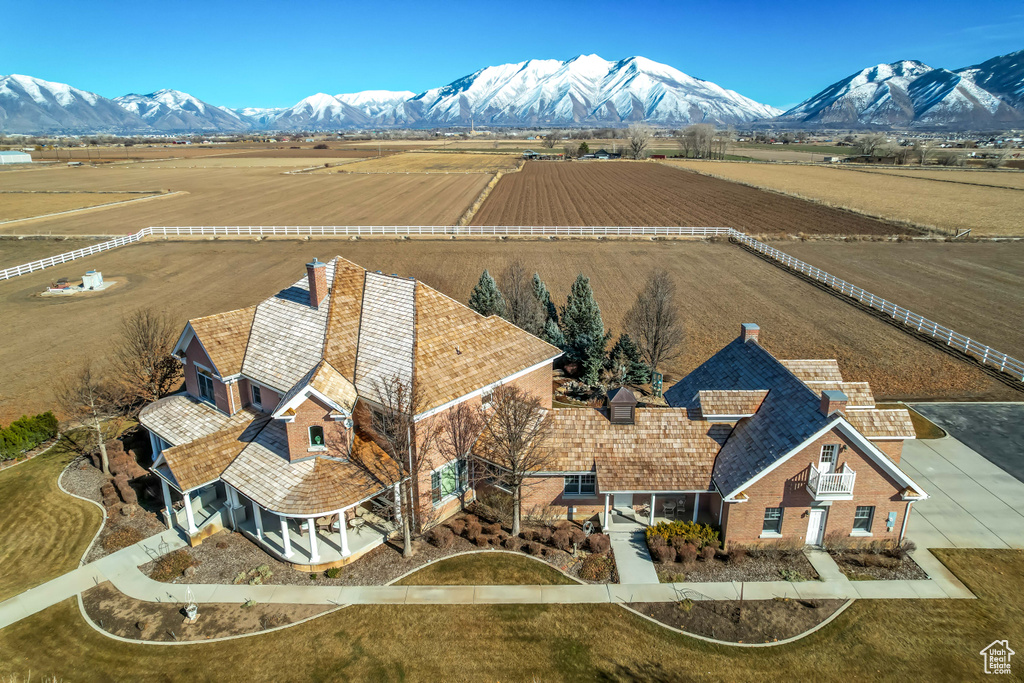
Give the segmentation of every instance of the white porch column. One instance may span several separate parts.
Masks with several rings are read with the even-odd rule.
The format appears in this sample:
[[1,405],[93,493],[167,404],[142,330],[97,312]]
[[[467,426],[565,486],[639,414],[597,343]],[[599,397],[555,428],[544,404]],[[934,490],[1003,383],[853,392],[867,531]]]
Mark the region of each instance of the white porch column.
[[350,553],[347,536],[346,510],[338,510],[340,540],[342,556],[347,557]]
[[604,523],[606,534],[610,526],[610,494],[605,494],[604,511]]
[[308,524],[310,543],[310,564],[317,564],[320,559],[317,542],[316,533],[316,526],[313,519],[311,518],[307,520]]
[[290,535],[287,523],[287,518],[283,515],[279,515],[280,519],[282,540],[284,552],[283,556],[287,559],[293,556],[290,538]]
[[395,506],[395,520],[396,526],[401,526],[402,522],[402,503],[401,498],[400,483],[396,483],[393,488],[393,494]]
[[169,529],[173,528],[175,520],[174,519],[171,494],[167,482],[161,478],[161,484],[165,508],[165,513],[167,525]]
[[256,536],[259,541],[263,542],[263,521],[261,512],[262,510],[258,504],[253,501],[253,515],[256,531]]
[[198,529],[195,523],[194,514],[192,507],[192,500],[189,492],[183,493],[184,501],[184,509],[185,509],[188,526],[188,531],[190,535],[198,533]]
[[695,493],[695,496],[693,512],[692,521],[696,523],[698,516],[698,509],[700,497],[700,493]]
[[721,525],[723,509],[724,505],[724,498],[722,498],[720,493],[720,506],[718,516],[718,524]]
[[656,497],[654,493],[652,493],[650,499],[649,522],[649,526],[654,526],[655,522],[655,509]]

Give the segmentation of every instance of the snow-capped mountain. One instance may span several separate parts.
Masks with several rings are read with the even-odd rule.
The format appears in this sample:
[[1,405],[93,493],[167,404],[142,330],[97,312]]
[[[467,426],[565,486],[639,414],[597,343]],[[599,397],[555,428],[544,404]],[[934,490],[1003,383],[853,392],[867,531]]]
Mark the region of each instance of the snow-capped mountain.
[[972,129],[1024,122],[1024,112],[1019,108],[1024,87],[1024,66],[1021,51],[956,71],[933,68],[915,60],[907,60],[865,68],[832,85],[778,117],[779,122],[830,126],[949,127]]
[[287,109],[285,108],[269,108],[247,107],[234,109],[230,110],[241,116],[244,120],[248,120],[253,128],[264,130],[270,128],[270,123],[279,115]]
[[235,131],[246,130],[252,127],[251,120],[229,109],[208,104],[191,95],[177,90],[163,89],[147,95],[128,94],[112,100],[125,109],[137,115],[155,129],[163,131],[185,132],[192,131]]
[[368,116],[372,118],[390,113],[398,106],[415,96],[415,92],[407,91],[370,90],[354,93],[335,95],[335,98],[341,102],[359,110]]
[[756,102],[710,82],[694,78],[671,67],[640,57],[633,57],[616,62],[605,60],[596,55],[582,55],[565,62],[554,60],[533,60],[484,68],[443,87],[425,91],[405,103],[405,116],[398,116],[399,123],[427,125],[532,125],[619,124],[642,120],[654,123],[683,124],[698,122],[736,123],[775,116],[780,110]]
[[149,125],[136,115],[124,109],[113,101],[92,93],[60,83],[46,81],[28,76],[14,74],[0,77],[0,131],[10,133],[79,133],[144,131],[150,129]]

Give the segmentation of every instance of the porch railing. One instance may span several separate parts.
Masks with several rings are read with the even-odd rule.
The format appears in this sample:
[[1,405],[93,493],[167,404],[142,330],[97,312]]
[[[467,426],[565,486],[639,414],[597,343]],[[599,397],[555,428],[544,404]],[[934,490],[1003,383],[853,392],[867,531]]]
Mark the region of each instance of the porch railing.
[[812,463],[807,488],[815,499],[823,496],[852,495],[854,486],[856,474],[845,462],[841,469],[836,472],[823,473]]

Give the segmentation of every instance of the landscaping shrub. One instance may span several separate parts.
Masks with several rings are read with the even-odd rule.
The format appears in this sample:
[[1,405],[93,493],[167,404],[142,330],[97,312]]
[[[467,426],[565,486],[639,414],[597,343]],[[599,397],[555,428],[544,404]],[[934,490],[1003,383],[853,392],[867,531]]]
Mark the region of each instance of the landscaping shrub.
[[682,536],[685,541],[693,542],[698,548],[702,548],[706,545],[719,543],[719,533],[709,525],[690,521],[677,520],[672,522],[660,522],[655,526],[646,528],[646,534],[649,544],[653,537],[662,537],[668,544],[675,536]]
[[902,561],[908,557],[909,553],[916,551],[917,547],[915,543],[911,540],[906,540],[901,544],[893,544],[889,552],[890,556],[900,561]]
[[552,535],[552,529],[545,527],[540,528],[536,529],[536,541],[543,544],[549,543],[551,539]]
[[700,556],[704,561],[708,561],[713,560],[716,554],[716,547],[709,545],[705,545],[700,551]]
[[15,458],[57,435],[58,427],[58,420],[50,411],[30,417],[23,416],[5,428],[0,428],[0,460],[7,460]]
[[677,549],[677,554],[682,548],[682,547],[688,544],[692,545],[685,537],[681,535],[677,535],[670,538],[667,544],[672,546]]
[[567,552],[571,552],[573,546],[571,540],[569,531],[563,528],[556,531],[552,534],[551,541],[555,548]]
[[593,553],[603,555],[610,549],[610,540],[608,536],[604,534],[599,534],[595,533],[590,535],[587,539],[586,545],[588,550]]
[[[158,581],[169,582],[176,578],[182,576],[186,569],[198,564],[191,556],[186,549],[179,549],[158,559],[151,574],[151,578]],[[241,575],[244,581],[245,574]]]
[[490,535],[497,535],[503,532],[502,527],[500,523],[493,523],[491,524],[483,525],[484,532]]
[[137,506],[138,502],[137,494],[131,486],[127,474],[118,474],[114,479],[114,484],[122,500],[126,503]]
[[684,543],[681,548],[677,552],[677,561],[689,566],[693,564],[696,560],[698,553],[696,546],[690,543]]
[[476,521],[472,521],[467,523],[465,531],[465,536],[468,540],[473,541],[482,533],[482,527],[480,523]]
[[589,555],[581,562],[579,570],[579,577],[584,580],[591,581],[606,581],[611,577],[612,563],[611,558],[595,555]]
[[429,543],[441,549],[449,549],[454,543],[454,535],[451,529],[445,526],[431,528],[427,533],[427,539]]
[[100,488],[101,497],[104,507],[109,508],[119,503],[120,499],[114,485],[110,480],[102,484]]
[[660,545],[651,549],[654,561],[661,563],[667,563],[675,561],[676,557],[676,551],[674,547],[666,545]]
[[474,539],[477,546],[481,548],[485,548],[489,546],[493,536],[481,533],[477,535]]
[[520,537],[524,540],[528,542],[532,542],[536,540],[536,533],[534,529],[525,529],[520,533]]
[[465,519],[457,518],[448,522],[447,526],[450,528],[454,535],[461,536],[465,530],[467,523]]
[[117,528],[102,539],[102,547],[108,552],[113,552],[123,549],[142,541],[144,537],[140,531],[132,527]]
[[520,546],[520,540],[513,536],[508,536],[502,541],[502,545],[507,549],[513,551],[519,550]]
[[741,565],[749,558],[746,549],[742,546],[735,546],[728,552],[728,560],[730,564]]
[[467,514],[463,518],[467,525],[473,523],[479,523],[479,518],[474,514]]
[[567,528],[567,530],[570,536],[570,541],[578,545],[582,545],[586,541],[587,537],[586,532],[584,532],[582,528],[574,524]]
[[539,543],[535,542],[530,542],[525,544],[523,548],[528,554],[536,556],[542,555],[541,554],[543,546]]
[[651,548],[665,546],[667,542],[665,537],[660,535],[648,535],[647,539],[648,545]]

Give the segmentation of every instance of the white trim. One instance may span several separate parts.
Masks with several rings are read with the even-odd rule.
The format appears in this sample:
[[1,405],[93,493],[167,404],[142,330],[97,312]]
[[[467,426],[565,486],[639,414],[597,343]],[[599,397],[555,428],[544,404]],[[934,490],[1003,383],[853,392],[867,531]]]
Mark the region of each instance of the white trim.
[[[212,358],[191,325],[191,322],[188,322],[173,350],[171,354],[177,356],[179,349],[183,352],[187,351],[187,347],[193,338],[199,342],[200,346],[207,358],[214,367],[212,371],[215,373],[218,378],[223,379],[220,372],[216,368]],[[198,367],[205,367],[193,360],[191,362]],[[188,341],[181,345],[188,334]],[[207,368],[208,372],[211,369]]]
[[430,417],[458,404],[476,397],[493,390],[507,382],[513,381],[552,362],[564,354],[560,353],[525,369],[512,374],[498,381],[480,388],[474,391],[441,405],[418,414],[413,417],[414,422]]
[[619,494],[655,494],[659,495],[680,494],[687,494],[692,493],[696,494],[709,493],[709,489],[691,490],[652,490],[648,489],[626,490],[607,490],[601,489],[600,493]]
[[759,534],[759,538],[782,538],[783,534],[779,532],[763,531]]
[[720,421],[735,422],[745,418],[752,417],[756,413],[750,413],[746,414],[726,415],[727,414],[719,415],[704,415],[703,419],[707,421]]
[[332,408],[341,412],[347,417],[351,417],[351,412],[343,406],[325,395],[313,387],[307,384],[286,403],[279,403],[272,414],[273,418],[278,419],[291,420],[290,416],[284,416],[283,413],[290,409],[294,409],[310,398],[316,398],[325,403]]
[[872,532],[867,532],[861,531],[854,529],[850,534],[851,537],[870,537],[874,536]]

